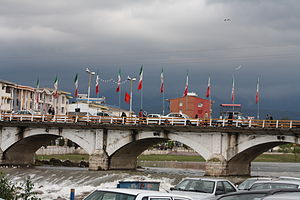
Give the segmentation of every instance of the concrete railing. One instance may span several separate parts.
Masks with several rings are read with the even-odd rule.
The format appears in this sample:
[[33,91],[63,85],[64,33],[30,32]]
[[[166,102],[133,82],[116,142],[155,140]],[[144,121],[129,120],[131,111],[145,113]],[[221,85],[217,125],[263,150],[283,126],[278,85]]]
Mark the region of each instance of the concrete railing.
[[246,119],[206,119],[208,120],[189,118],[176,118],[162,117],[158,118],[138,117],[127,117],[105,116],[90,116],[68,115],[35,115],[13,114],[6,114],[0,113],[0,121],[22,121],[43,122],[70,123],[77,123],[82,122],[100,124],[115,124],[138,125],[160,125],[167,126],[165,125],[180,126],[190,126],[213,127],[234,127],[265,128],[300,128],[300,120],[268,120]]

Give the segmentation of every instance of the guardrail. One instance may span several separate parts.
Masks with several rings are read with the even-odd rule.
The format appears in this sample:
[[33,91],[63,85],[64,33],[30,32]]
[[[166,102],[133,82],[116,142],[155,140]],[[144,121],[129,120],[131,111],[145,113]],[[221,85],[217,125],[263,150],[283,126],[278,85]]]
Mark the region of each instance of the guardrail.
[[268,120],[246,119],[209,119],[205,120],[201,119],[185,118],[172,118],[162,117],[158,118],[140,117],[127,117],[105,116],[95,116],[63,115],[36,115],[14,114],[6,114],[0,113],[0,121],[26,121],[39,122],[43,122],[70,123],[75,123],[82,122],[98,124],[116,124],[137,125],[139,124],[144,125],[162,125],[185,126],[190,126],[213,127],[231,127],[270,128],[300,128],[300,120]]

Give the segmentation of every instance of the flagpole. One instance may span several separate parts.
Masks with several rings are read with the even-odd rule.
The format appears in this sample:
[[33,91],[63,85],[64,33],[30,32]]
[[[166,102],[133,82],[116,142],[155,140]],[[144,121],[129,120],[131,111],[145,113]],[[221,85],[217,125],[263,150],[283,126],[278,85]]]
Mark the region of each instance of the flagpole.
[[163,90],[163,95],[162,93],[163,99],[162,98],[163,101],[163,115],[165,115],[165,90]]
[[257,119],[259,119],[260,115],[259,105],[260,101],[259,94],[259,78],[258,76],[257,85],[257,95],[256,93],[257,97],[256,96],[257,100]]
[[119,96],[119,116],[121,116],[121,89],[120,87]]

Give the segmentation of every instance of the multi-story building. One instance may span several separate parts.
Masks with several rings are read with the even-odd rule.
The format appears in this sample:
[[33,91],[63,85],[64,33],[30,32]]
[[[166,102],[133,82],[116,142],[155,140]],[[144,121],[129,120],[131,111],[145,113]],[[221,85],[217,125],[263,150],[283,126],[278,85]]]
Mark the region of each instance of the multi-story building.
[[0,80],[0,111],[3,112],[10,113],[14,111],[23,110],[31,110],[36,112],[40,114],[47,114],[48,109],[51,107],[55,108],[55,113],[60,115],[67,113],[67,106],[69,102],[70,97],[70,93],[62,91],[58,91],[58,97],[55,99],[53,95],[54,89],[46,88],[35,88],[28,86],[20,85],[7,81]]
[[168,99],[168,100],[170,104],[170,112],[181,113],[183,113],[187,115],[192,118],[197,118],[206,119],[210,118],[211,114],[211,105],[210,100],[199,98],[196,93],[188,93],[187,96],[172,99]]

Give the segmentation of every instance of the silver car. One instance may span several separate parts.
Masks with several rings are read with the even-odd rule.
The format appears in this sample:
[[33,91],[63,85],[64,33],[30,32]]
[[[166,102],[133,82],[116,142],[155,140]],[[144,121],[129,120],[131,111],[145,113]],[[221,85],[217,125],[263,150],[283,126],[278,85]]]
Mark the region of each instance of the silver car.
[[182,194],[183,195],[191,197],[194,200],[210,199],[213,197],[224,194],[237,191],[237,188],[228,180],[224,179],[202,178],[185,178],[173,188],[170,188],[170,193]]

